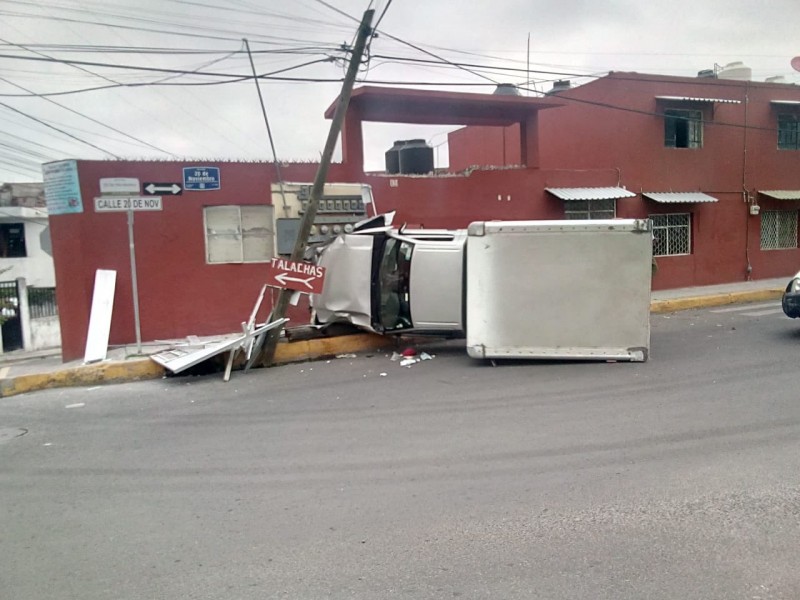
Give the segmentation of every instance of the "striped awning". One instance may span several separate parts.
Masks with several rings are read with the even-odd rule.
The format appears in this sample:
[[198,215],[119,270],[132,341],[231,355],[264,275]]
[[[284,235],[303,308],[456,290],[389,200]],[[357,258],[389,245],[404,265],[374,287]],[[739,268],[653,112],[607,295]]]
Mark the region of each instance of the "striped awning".
[[719,201],[714,197],[701,192],[643,192],[642,196],[655,202],[668,204],[677,203],[714,203]]
[[781,200],[800,200],[800,190],[760,190],[759,193],[763,195],[774,199]]
[[624,188],[616,187],[584,187],[580,188],[545,188],[545,190],[562,200],[590,200],[613,199],[635,197],[636,194]]
[[697,97],[679,96],[656,96],[656,100],[676,102],[688,102],[711,103],[741,104],[740,100],[716,98]]

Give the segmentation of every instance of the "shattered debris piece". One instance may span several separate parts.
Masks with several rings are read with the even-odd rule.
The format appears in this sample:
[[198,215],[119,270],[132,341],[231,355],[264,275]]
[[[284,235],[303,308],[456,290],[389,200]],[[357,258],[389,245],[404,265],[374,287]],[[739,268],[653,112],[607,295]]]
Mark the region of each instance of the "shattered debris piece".
[[393,353],[391,360],[395,361],[400,360],[400,365],[405,367],[409,367],[419,362],[426,360],[431,360],[435,357],[426,352],[422,352],[417,355],[414,350],[414,354],[410,356],[406,356],[403,354]]
[[356,354],[352,353],[343,353],[345,354],[340,354],[336,355],[336,358],[356,358]]
[[382,372],[378,375],[381,377],[386,377],[387,375],[387,373],[386,372]]

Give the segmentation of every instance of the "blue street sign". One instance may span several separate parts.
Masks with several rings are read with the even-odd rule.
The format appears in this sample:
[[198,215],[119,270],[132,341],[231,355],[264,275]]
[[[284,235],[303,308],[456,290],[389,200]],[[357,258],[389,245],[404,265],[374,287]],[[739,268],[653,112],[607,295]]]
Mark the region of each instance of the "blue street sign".
[[196,167],[189,167],[183,168],[183,189],[187,191],[199,191],[220,190],[220,171],[219,167],[199,166]]

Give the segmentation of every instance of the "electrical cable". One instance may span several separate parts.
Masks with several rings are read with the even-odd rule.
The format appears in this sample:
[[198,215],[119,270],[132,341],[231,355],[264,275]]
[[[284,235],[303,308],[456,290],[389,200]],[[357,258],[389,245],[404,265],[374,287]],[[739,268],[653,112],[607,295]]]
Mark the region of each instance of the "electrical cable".
[[34,96],[51,103],[71,113],[75,114],[92,122],[124,136],[137,142],[147,147],[176,158],[176,154],[169,152],[125,132],[105,123],[55,101],[47,97],[38,94],[18,84],[12,82],[0,76],[0,81],[3,81],[13,86],[26,91],[30,93]]
[[[92,25],[122,29],[205,39],[228,41],[238,41],[233,36],[237,35],[237,30],[228,30],[182,24],[180,30],[169,30],[157,29],[97,21],[58,16],[24,13],[9,11],[0,11],[0,15],[15,17],[50,20],[60,22]],[[252,37],[257,38],[257,42],[263,44],[274,44],[290,42],[299,43],[306,45],[314,41],[295,38],[291,38],[276,36],[271,36],[255,33],[248,33]],[[154,22],[160,25],[168,25],[176,23],[174,18],[166,23],[162,22],[127,16],[110,16],[120,18],[127,22],[133,20],[148,22]],[[216,31],[227,35],[218,35],[191,33],[185,29],[196,29],[202,31]],[[79,9],[71,9],[80,12],[92,12]]]
[[49,124],[42,120],[17,109],[5,103],[0,102],[0,106],[2,106],[9,110],[57,131],[79,142],[89,146],[113,157],[113,158],[120,159],[121,157],[92,143],[82,139],[54,126]]

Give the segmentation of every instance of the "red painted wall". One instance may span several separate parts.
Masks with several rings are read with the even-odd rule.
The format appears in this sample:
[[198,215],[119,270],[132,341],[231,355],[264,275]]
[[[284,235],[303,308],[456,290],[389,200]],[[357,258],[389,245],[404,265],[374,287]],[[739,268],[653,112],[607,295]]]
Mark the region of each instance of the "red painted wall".
[[455,131],[448,134],[449,159],[449,171],[454,172],[462,171],[475,166],[501,166],[522,165],[522,160],[520,154],[520,132],[518,124],[505,128],[480,126],[464,128]]

